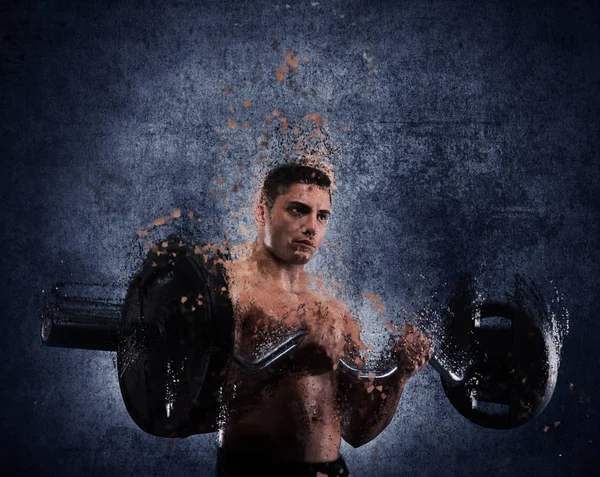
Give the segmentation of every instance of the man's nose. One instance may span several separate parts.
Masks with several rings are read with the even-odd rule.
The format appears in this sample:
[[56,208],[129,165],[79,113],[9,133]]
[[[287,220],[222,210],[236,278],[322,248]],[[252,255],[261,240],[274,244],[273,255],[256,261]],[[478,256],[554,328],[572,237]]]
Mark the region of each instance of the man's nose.
[[305,221],[303,233],[307,235],[312,235],[312,236],[316,235],[317,230],[319,225],[317,219],[316,214],[308,214],[306,218],[306,223]]

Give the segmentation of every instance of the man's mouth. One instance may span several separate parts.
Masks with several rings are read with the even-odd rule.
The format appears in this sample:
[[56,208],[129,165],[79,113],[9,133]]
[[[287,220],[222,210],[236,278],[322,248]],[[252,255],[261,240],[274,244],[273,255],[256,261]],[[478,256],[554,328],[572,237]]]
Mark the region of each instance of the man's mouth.
[[302,244],[311,248],[315,248],[314,242],[313,242],[309,240],[297,240],[296,243],[298,243]]

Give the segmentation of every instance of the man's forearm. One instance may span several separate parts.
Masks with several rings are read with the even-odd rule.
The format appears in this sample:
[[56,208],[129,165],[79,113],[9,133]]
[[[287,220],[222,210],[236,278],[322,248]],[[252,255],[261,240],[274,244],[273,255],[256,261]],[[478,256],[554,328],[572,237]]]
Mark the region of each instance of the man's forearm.
[[372,440],[384,430],[390,423],[396,411],[398,403],[406,383],[407,378],[399,373],[379,382],[364,381],[358,382],[340,373],[339,381],[342,418],[342,438],[354,447],[359,447]]

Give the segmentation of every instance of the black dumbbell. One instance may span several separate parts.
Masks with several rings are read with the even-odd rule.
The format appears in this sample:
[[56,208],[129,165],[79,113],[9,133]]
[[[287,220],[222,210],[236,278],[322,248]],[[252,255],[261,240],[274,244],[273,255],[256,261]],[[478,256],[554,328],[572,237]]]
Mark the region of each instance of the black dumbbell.
[[[182,437],[216,430],[220,393],[230,356],[251,371],[261,371],[287,356],[298,344],[306,332],[298,331],[271,351],[253,361],[243,359],[233,350],[233,309],[228,295],[223,262],[231,257],[219,251],[210,257],[195,253],[198,249],[182,243],[177,236],[170,236],[164,245],[149,253],[139,272],[131,281],[123,303],[98,300],[93,297],[64,293],[64,285],[53,286],[49,301],[45,303],[41,329],[42,342],[46,345],[116,351],[119,382],[126,408],[137,425],[150,434],[165,437]],[[454,330],[471,356],[470,362],[460,377],[445,368],[435,355],[429,362],[439,374],[446,394],[453,405],[462,415],[478,425],[500,429],[516,427],[529,422],[543,410],[551,398],[556,381],[557,370],[550,365],[548,343],[532,315],[526,311],[505,303],[483,303],[457,310],[453,318]],[[356,379],[382,380],[396,372],[396,368],[367,370],[355,368],[341,359],[338,369]],[[503,317],[510,326],[487,326],[487,320]]]

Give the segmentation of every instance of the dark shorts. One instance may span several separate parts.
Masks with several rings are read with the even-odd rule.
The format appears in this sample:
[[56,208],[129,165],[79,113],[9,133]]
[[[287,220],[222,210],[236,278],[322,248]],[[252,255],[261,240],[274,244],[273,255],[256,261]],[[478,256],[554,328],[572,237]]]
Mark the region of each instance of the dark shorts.
[[346,477],[350,475],[344,460],[341,456],[333,462],[319,463],[310,463],[277,459],[266,454],[260,454],[252,452],[242,452],[218,447],[217,456],[216,477],[229,477],[252,476],[257,475],[261,477],[317,477],[318,473],[333,477]]

